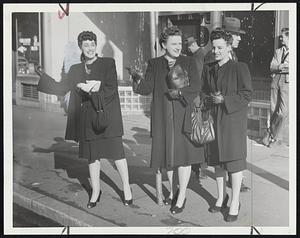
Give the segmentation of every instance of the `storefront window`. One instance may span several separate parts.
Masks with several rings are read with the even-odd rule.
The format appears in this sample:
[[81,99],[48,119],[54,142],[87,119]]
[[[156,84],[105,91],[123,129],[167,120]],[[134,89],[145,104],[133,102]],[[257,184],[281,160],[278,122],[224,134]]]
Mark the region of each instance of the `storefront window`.
[[41,58],[40,20],[40,13],[14,13],[13,16],[14,25],[13,34],[14,45],[13,48],[16,52],[16,70],[18,76],[25,75],[36,75],[35,71],[34,66],[40,64]]

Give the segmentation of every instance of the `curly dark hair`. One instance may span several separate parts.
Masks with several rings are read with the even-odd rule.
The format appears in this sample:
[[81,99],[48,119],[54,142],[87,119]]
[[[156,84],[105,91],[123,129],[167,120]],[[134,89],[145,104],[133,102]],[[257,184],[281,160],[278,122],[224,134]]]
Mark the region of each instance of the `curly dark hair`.
[[231,45],[233,41],[233,39],[232,35],[228,32],[220,28],[218,28],[216,29],[211,32],[210,39],[211,43],[213,40],[220,39],[224,39],[227,43]]
[[162,33],[160,34],[159,41],[160,46],[163,48],[162,43],[165,43],[170,35],[171,36],[177,35],[182,36],[182,31],[177,27],[179,26],[172,25],[174,26],[166,27],[164,28]]
[[94,40],[97,45],[97,38],[96,34],[95,34],[91,31],[84,31],[82,32],[78,35],[77,41],[78,39],[78,45],[80,49],[82,45],[82,43],[83,41],[88,40],[92,41]]

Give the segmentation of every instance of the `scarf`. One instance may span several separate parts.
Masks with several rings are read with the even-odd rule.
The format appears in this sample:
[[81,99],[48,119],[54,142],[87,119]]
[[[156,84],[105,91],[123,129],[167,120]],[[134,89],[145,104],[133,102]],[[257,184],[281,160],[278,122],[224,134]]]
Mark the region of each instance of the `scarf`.
[[167,59],[169,68],[171,68],[175,65],[176,61],[176,59],[174,59],[166,55],[164,55],[165,59]]

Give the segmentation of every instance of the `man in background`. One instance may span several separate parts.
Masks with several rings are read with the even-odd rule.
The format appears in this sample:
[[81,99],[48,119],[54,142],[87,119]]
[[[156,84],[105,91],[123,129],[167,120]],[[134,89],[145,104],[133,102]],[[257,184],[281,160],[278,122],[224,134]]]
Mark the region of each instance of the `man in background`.
[[266,132],[266,133],[261,142],[269,148],[271,144],[276,145],[281,145],[283,137],[283,130],[287,123],[288,119],[289,95],[289,28],[282,28],[281,32],[280,40],[281,39],[282,46],[276,50],[271,62],[270,66],[270,70],[272,74],[271,93],[271,112],[270,125]]

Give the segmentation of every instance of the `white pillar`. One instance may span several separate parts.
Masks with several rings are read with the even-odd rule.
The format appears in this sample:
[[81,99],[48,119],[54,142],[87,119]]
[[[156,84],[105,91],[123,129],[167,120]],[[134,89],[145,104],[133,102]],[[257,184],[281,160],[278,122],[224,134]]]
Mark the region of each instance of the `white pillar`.
[[[42,22],[42,30],[43,36],[42,34],[42,39],[39,39],[40,41],[42,53],[42,61],[41,59],[43,69],[47,72],[51,72],[52,68],[51,59],[52,59],[51,52],[51,17],[50,13],[43,13],[42,16],[43,21]],[[39,92],[40,104],[40,106],[43,110],[47,111],[47,105],[51,100],[51,95]]]
[[150,12],[150,40],[151,54],[151,58],[154,58],[156,56],[156,52],[154,47],[155,47],[156,32],[155,25],[155,12]]
[[210,16],[211,20],[210,18],[211,26],[211,30],[212,30],[218,27],[222,27],[222,16],[220,11],[212,11]]

